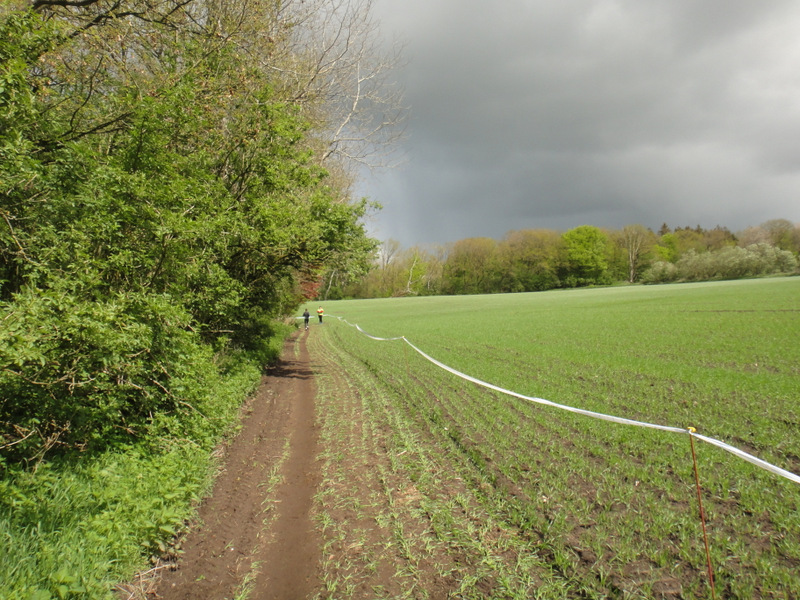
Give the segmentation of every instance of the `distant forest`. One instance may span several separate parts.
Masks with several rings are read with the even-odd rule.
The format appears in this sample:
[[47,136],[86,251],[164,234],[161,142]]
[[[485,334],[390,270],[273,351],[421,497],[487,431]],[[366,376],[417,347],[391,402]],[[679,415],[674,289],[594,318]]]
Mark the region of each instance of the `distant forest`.
[[395,240],[383,241],[370,272],[357,280],[348,280],[344,273],[334,270],[328,272],[319,291],[322,299],[392,297],[408,295],[444,295],[523,292],[619,283],[659,283],[743,278],[777,274],[798,274],[800,248],[800,225],[785,219],[774,219],[735,233],[726,228],[678,227],[673,229],[665,223],[657,232],[638,224],[625,226],[618,231],[583,225],[562,233],[546,229],[512,230],[499,241],[488,237],[467,238],[447,245],[403,247]]

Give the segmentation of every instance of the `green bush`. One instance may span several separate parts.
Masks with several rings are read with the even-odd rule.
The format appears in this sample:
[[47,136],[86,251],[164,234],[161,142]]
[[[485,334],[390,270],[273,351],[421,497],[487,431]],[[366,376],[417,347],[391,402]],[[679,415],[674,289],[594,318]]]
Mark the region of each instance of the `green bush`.
[[4,390],[0,404],[0,433],[7,442],[20,441],[7,449],[6,460],[40,458],[46,451],[58,448],[96,449],[115,440],[141,434],[146,423],[158,412],[169,413],[196,402],[201,402],[215,369],[211,353],[187,327],[191,321],[187,313],[165,296],[127,295],[101,301],[88,301],[60,286],[46,291],[26,290],[0,307],[6,335],[0,340],[0,389]]
[[759,243],[745,247],[725,247],[716,251],[699,253],[692,249],[688,250],[675,264],[662,261],[655,262],[643,275],[642,280],[645,283],[665,283],[679,280],[686,281],[702,281],[722,279],[730,279],[796,272],[798,267],[798,260],[791,252],[783,250],[766,243]]
[[676,281],[678,277],[678,272],[677,268],[673,263],[664,261],[658,261],[653,263],[649,269],[642,274],[641,281],[644,283],[664,283]]
[[792,253],[775,247],[766,243],[758,243],[745,248],[735,247],[728,247],[712,252],[700,253],[690,250],[677,262],[676,266],[680,279],[688,281],[695,281],[719,279],[732,279],[796,271],[797,265],[797,260]]

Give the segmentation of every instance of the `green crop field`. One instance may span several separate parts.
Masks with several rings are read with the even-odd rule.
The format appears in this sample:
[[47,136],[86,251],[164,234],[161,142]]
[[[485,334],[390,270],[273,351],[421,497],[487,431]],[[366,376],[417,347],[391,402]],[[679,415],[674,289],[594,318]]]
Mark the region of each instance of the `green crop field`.
[[[364,424],[393,458],[381,474],[412,482],[418,542],[404,549],[412,564],[435,564],[454,597],[629,598],[711,597],[689,436],[597,420],[481,388],[430,363],[403,341],[372,341],[344,320],[379,338],[401,336],[437,360],[468,375],[527,396],[635,420],[683,428],[690,427],[800,475],[800,278],[787,278],[647,287],[627,287],[488,296],[410,298],[326,303],[327,323],[312,330],[311,342],[319,354],[346,373],[360,398],[357,411]],[[695,442],[717,598],[793,598],[800,589],[800,485],[759,468],[713,445]],[[334,414],[337,391],[321,380],[321,422]],[[353,454],[370,447],[349,437]],[[321,513],[333,532],[335,515]]]

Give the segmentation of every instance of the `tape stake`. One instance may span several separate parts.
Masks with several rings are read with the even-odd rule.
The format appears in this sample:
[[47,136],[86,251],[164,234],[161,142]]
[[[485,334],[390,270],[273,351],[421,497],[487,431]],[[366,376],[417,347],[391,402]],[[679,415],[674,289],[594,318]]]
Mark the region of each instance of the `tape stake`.
[[691,448],[691,452],[693,463],[699,512],[705,548],[707,565],[707,570],[712,598],[712,600],[716,599],[714,578],[707,532],[705,515],[704,511],[699,473],[695,449],[694,440],[696,430],[693,426],[688,428]]

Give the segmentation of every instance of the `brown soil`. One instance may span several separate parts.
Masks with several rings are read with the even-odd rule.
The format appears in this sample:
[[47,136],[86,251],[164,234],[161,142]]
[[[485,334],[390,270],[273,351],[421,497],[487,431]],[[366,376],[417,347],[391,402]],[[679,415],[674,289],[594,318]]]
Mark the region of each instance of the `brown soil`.
[[[320,475],[317,460],[317,432],[314,413],[315,385],[306,344],[308,333],[304,332],[287,340],[281,361],[267,372],[243,419],[241,431],[226,449],[223,468],[216,481],[212,494],[199,508],[199,523],[183,542],[184,552],[174,570],[161,569],[162,576],[150,598],[167,600],[214,599],[232,598],[245,584],[251,589],[250,598],[282,600],[313,597],[319,590],[319,570],[320,542],[311,520],[312,501],[318,486]],[[278,464],[281,483],[268,495],[268,483]]]

